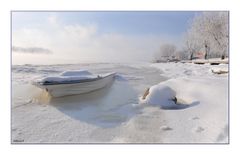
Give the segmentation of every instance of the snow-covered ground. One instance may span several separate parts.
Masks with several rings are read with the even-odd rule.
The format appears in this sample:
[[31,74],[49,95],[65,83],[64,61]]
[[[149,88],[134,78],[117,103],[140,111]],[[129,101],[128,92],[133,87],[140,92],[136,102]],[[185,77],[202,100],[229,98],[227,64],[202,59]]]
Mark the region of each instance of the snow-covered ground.
[[[135,64],[103,64],[96,64],[60,65],[41,66],[25,65],[12,67],[12,142],[15,143],[121,143],[228,143],[228,74],[212,74],[212,68],[218,69],[219,68],[226,69],[229,65],[225,65],[212,66],[208,64],[203,65],[175,63],[165,63],[151,64],[147,63]],[[88,94],[71,96],[53,99],[39,89],[31,85],[30,81],[42,75],[49,76],[53,76],[67,70],[77,70],[81,69],[86,69],[94,73],[118,72],[114,82],[105,88]],[[141,98],[147,88],[154,87],[160,86],[174,92],[170,95],[176,95],[178,103],[188,105],[180,108],[162,108],[161,105],[153,105],[149,103],[148,96],[144,102]],[[155,97],[150,91],[150,96]],[[158,89],[161,93],[162,89]]]

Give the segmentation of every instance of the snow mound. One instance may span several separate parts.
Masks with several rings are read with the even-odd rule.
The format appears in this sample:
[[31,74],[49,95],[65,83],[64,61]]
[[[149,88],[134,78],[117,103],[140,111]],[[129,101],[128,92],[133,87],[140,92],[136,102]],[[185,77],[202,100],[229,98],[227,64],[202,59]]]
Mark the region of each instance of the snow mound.
[[176,102],[175,98],[176,94],[176,92],[171,88],[167,86],[162,84],[152,86],[149,90],[148,95],[146,95],[145,99],[141,99],[143,100],[141,101],[151,105],[159,105],[164,108],[169,108],[173,107],[178,106],[175,102]]

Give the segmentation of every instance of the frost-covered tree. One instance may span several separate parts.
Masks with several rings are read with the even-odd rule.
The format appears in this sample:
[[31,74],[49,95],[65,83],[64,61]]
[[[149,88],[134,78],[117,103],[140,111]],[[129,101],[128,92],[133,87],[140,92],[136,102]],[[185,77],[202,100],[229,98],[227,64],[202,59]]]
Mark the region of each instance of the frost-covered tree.
[[205,59],[212,55],[212,53],[218,53],[224,57],[228,54],[228,41],[229,37],[228,32],[228,12],[203,12],[202,14],[198,15],[193,19],[189,29],[187,33],[187,41],[185,46],[189,47],[189,42],[194,42],[199,47],[205,51]]
[[194,38],[197,39],[198,46],[202,48],[204,48],[205,54],[205,59],[209,58],[208,57],[208,55],[210,51],[210,38],[211,38],[208,32],[209,31],[210,23],[207,19],[205,13],[201,14],[203,15],[196,16],[193,20],[191,27],[191,32],[193,32],[196,37]]
[[188,50],[187,52],[184,48],[183,50],[176,51],[175,54],[177,59],[181,60],[185,60],[189,59],[189,57]]
[[188,30],[185,36],[184,43],[184,49],[188,54],[188,56],[189,54],[188,59],[192,60],[193,58],[194,53],[198,52],[201,48],[201,43],[199,41],[198,35],[195,31],[194,33],[195,29],[192,28]]
[[172,44],[164,44],[160,46],[160,50],[161,56],[168,57],[174,56],[174,54],[176,50],[176,46]]
[[155,53],[154,56],[155,61],[166,61],[173,58],[176,50],[176,46],[172,44],[164,44],[160,46],[160,50]]
[[205,17],[208,23],[210,23],[207,32],[209,34],[210,40],[212,45],[211,45],[213,49],[211,50],[214,52],[219,52],[224,58],[227,54],[228,55],[228,43],[229,38],[228,29],[228,12],[213,12],[215,13],[207,14],[205,12]]

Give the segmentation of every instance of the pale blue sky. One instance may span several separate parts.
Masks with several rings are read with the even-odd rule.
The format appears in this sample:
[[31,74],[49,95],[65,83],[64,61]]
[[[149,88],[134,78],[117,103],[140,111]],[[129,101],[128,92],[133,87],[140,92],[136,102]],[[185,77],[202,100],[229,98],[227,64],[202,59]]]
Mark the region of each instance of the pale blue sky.
[[189,11],[158,11],[144,12],[140,11],[136,12],[104,12],[98,11],[100,12],[13,12],[12,20],[13,22],[13,29],[37,27],[47,22],[47,17],[50,15],[56,15],[62,24],[81,24],[85,25],[92,24],[97,24],[100,32],[111,32],[124,33],[136,35],[152,34],[157,35],[157,34],[164,35],[180,35],[186,31],[188,25],[188,21],[194,17],[197,12]]
[[[88,61],[115,61],[151,61],[154,53],[158,51],[161,44],[168,43],[174,44],[178,47],[181,47],[183,36],[187,29],[190,20],[200,12],[184,11],[151,11],[147,12],[141,11],[133,12],[129,11],[121,12],[104,12],[99,11],[95,12],[12,12],[12,44],[20,49],[33,48],[45,49],[51,51],[52,55],[41,55],[42,59],[38,56],[39,62],[48,61],[59,63],[64,60],[64,63]],[[30,60],[35,63],[37,61],[30,54],[23,56],[15,54],[16,61],[21,58],[22,63],[32,63],[26,61]]]

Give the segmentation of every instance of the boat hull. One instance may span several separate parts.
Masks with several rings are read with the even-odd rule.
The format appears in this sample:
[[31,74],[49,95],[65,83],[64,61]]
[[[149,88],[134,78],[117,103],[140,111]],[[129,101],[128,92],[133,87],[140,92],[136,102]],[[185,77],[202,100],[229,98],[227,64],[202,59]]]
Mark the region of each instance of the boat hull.
[[106,86],[114,79],[114,75],[116,74],[111,74],[104,77],[100,78],[93,81],[68,84],[61,84],[43,85],[39,86],[39,87],[44,89],[53,97],[59,97],[73,95],[81,94],[86,93],[92,92],[92,91],[100,89]]

